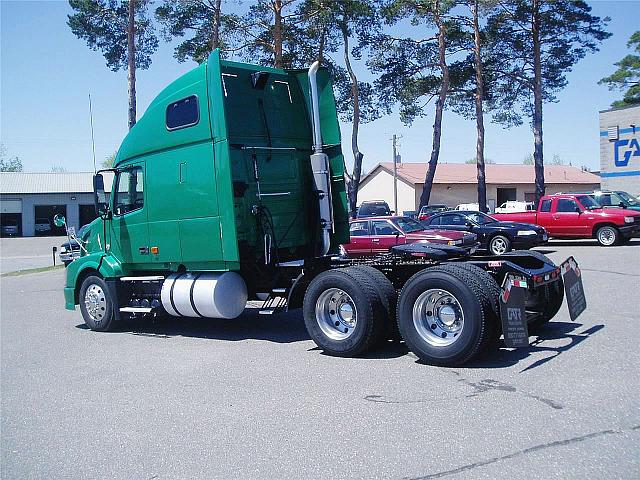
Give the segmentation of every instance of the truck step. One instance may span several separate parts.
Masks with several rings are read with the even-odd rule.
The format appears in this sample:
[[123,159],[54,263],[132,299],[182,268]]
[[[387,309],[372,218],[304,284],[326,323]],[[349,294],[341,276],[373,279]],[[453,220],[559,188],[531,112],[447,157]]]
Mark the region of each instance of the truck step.
[[131,282],[136,282],[134,281],[143,282],[150,282],[161,281],[165,279],[165,277],[163,276],[131,276],[127,277],[121,277],[120,280],[124,282],[128,281]]
[[132,313],[148,313],[152,312],[152,308],[150,307],[122,307],[118,310],[121,312]]
[[262,307],[259,311],[259,315],[271,315],[277,313],[285,308],[287,303],[288,289],[286,288],[274,288],[267,298],[264,302]]

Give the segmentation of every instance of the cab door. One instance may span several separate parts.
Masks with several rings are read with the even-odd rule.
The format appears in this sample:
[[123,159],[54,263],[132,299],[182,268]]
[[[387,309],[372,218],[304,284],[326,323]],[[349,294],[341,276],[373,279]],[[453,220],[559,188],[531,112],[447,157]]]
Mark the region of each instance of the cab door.
[[558,198],[554,205],[554,210],[552,214],[554,229],[550,230],[551,236],[555,233],[559,236],[582,236],[588,231],[587,222],[581,218],[582,210],[574,199],[570,198]]
[[150,262],[149,239],[147,217],[147,210],[145,206],[145,184],[144,175],[145,167],[144,163],[138,163],[124,168],[118,172],[114,182],[111,228],[110,252],[123,263],[133,267]]

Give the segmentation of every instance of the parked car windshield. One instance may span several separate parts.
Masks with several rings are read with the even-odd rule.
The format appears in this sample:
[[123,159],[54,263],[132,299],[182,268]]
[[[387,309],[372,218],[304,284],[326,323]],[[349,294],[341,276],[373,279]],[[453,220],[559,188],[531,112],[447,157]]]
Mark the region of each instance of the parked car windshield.
[[615,192],[615,193],[628,203],[631,206],[640,206],[640,201],[636,198],[626,192],[622,191],[620,191]]
[[378,203],[365,203],[360,206],[358,212],[358,217],[377,216],[387,216],[391,214],[390,210],[387,204],[383,202]]
[[467,217],[471,219],[474,222],[480,225],[492,223],[496,222],[496,220],[492,217],[488,215],[481,212],[472,212],[467,214]]
[[587,195],[581,195],[576,197],[576,198],[585,209],[589,210],[594,209],[601,208],[600,204],[597,203],[591,196]]
[[405,233],[409,233],[417,231],[424,230],[424,226],[415,220],[407,217],[400,217],[393,220],[393,223]]

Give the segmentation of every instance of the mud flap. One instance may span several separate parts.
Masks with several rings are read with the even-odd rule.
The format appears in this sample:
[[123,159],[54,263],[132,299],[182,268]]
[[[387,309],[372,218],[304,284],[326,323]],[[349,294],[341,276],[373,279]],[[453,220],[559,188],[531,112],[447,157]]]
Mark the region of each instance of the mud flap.
[[561,271],[564,283],[565,293],[567,301],[569,313],[571,320],[575,321],[578,317],[586,308],[587,304],[581,277],[581,272],[574,258],[570,257],[561,264]]
[[525,296],[527,287],[527,283],[526,279],[512,274],[507,274],[504,279],[502,295],[500,297],[500,313],[505,345],[510,348],[526,347],[529,346],[529,338],[525,307]]

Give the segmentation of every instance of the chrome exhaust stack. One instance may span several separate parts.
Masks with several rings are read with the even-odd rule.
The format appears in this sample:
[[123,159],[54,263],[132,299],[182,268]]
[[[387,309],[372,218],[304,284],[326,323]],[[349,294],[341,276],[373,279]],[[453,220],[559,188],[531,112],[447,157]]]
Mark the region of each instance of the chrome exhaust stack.
[[313,131],[313,147],[314,153],[310,156],[315,190],[318,196],[321,228],[322,230],[322,249],[319,256],[325,256],[328,252],[330,248],[330,235],[333,230],[333,216],[330,177],[329,159],[327,155],[323,153],[322,148],[323,144],[320,123],[320,118],[318,92],[316,77],[317,72],[320,66],[320,61],[315,61],[308,70],[308,75],[310,87],[311,105],[311,116]]

